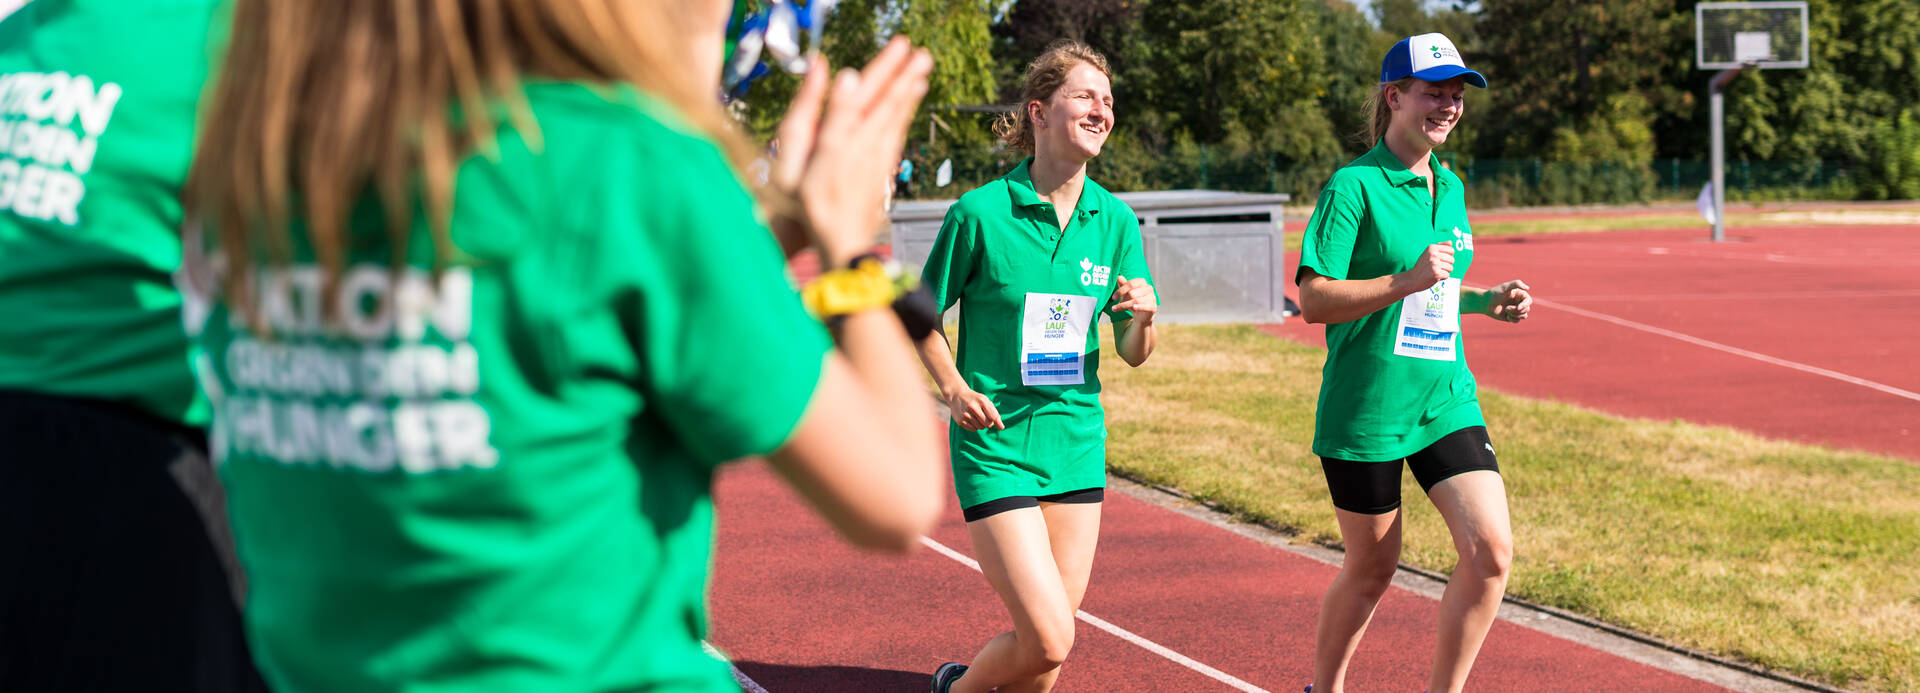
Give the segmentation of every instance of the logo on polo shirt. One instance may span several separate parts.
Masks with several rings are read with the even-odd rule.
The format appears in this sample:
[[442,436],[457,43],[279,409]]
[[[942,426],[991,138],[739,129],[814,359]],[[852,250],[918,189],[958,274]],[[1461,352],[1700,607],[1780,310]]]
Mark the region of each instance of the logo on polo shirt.
[[1473,235],[1469,232],[1464,232],[1458,227],[1454,227],[1451,232],[1455,238],[1453,244],[1455,251],[1468,251],[1473,250]]
[[1108,286],[1111,273],[1111,266],[1099,266],[1093,265],[1089,258],[1083,258],[1080,264],[1083,270],[1081,277],[1083,285],[1091,285]]

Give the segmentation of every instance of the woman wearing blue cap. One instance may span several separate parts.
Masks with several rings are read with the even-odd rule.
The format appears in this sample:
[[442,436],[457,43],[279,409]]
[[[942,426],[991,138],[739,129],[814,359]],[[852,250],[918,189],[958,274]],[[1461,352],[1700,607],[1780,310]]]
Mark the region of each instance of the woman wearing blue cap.
[[1368,100],[1374,148],[1334,174],[1324,188],[1306,233],[1297,279],[1305,320],[1327,325],[1328,353],[1318,405],[1313,451],[1320,456],[1347,550],[1342,568],[1323,599],[1318,629],[1313,691],[1341,692],[1349,661],[1395,572],[1401,547],[1400,478],[1404,460],[1447,523],[1460,558],[1441,602],[1440,629],[1429,690],[1461,691],[1504,592],[1512,549],[1506,496],[1460,339],[1459,315],[1466,311],[1513,323],[1526,318],[1532,302],[1526,284],[1515,279],[1486,290],[1463,286],[1474,250],[1461,181],[1431,154],[1461,121],[1466,84],[1486,88],[1485,77],[1465,67],[1451,41],[1434,32],[1402,40],[1384,57],[1379,90]]

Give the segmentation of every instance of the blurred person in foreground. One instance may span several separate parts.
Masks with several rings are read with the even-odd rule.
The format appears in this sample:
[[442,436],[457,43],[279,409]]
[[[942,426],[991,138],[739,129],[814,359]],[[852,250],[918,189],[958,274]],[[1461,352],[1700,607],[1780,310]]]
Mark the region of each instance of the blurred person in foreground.
[[863,71],[830,76],[816,59],[789,115],[773,177],[791,203],[774,220],[802,235],[832,269],[808,288],[817,321],[787,281],[781,253],[740,178],[746,148],[716,102],[729,2],[648,0],[342,3],[331,0],[236,0],[234,40],[210,101],[187,195],[215,250],[192,279],[214,295],[203,329],[205,385],[214,404],[213,450],[227,484],[239,555],[253,583],[244,614],[258,663],[276,689],[291,691],[738,690],[725,663],[703,650],[717,464],[760,454],[855,544],[905,552],[938,516],[941,486],[934,423],[886,275],[862,257],[880,229],[883,191],[865,183],[890,172],[932,60],[896,39]]
[[195,388],[179,293],[171,277],[181,262],[179,190],[188,176],[197,100],[210,70],[210,43],[224,21],[218,0],[44,0],[21,7],[0,23],[0,691],[253,691],[262,686],[249,658],[236,604],[239,577],[228,573],[233,554],[217,482],[206,458],[207,404]]

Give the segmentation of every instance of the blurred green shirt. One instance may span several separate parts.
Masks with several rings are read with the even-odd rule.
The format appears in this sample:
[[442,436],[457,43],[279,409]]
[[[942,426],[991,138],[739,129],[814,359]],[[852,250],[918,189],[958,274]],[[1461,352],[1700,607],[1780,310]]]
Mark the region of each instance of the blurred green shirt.
[[163,418],[196,426],[206,423],[206,404],[196,391],[181,316],[181,298],[170,277],[180,264],[181,191],[191,160],[197,99],[209,72],[210,33],[224,16],[215,0],[68,0],[28,3],[0,23],[0,317],[0,387],[126,403]]
[[525,90],[545,143],[537,153],[511,128],[501,134],[498,154],[468,159],[458,168],[450,232],[458,254],[436,277],[426,221],[416,209],[409,269],[394,277],[382,212],[372,199],[354,209],[348,263],[334,298],[338,323],[322,320],[320,272],[303,246],[289,267],[260,267],[259,301],[270,335],[256,335],[217,305],[203,333],[215,407],[213,446],[227,484],[236,540],[252,586],[245,612],[255,656],[277,691],[733,691],[728,665],[702,650],[707,624],[704,603],[713,537],[712,476],[721,461],[771,452],[787,440],[809,405],[830,343],[823,327],[805,312],[785,273],[784,258],[721,152],[664,107],[631,91],[537,82]]

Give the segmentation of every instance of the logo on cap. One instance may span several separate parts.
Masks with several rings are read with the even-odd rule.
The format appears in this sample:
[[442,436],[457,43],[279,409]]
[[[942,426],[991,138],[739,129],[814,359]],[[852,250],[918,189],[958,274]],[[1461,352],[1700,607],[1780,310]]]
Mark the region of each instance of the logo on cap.
[[1485,78],[1477,72],[1466,68],[1459,52],[1452,42],[1441,33],[1428,33],[1402,39],[1388,53],[1382,63],[1381,82],[1392,82],[1407,77],[1414,77],[1429,81],[1439,81],[1465,74],[1470,85],[1486,87]]

